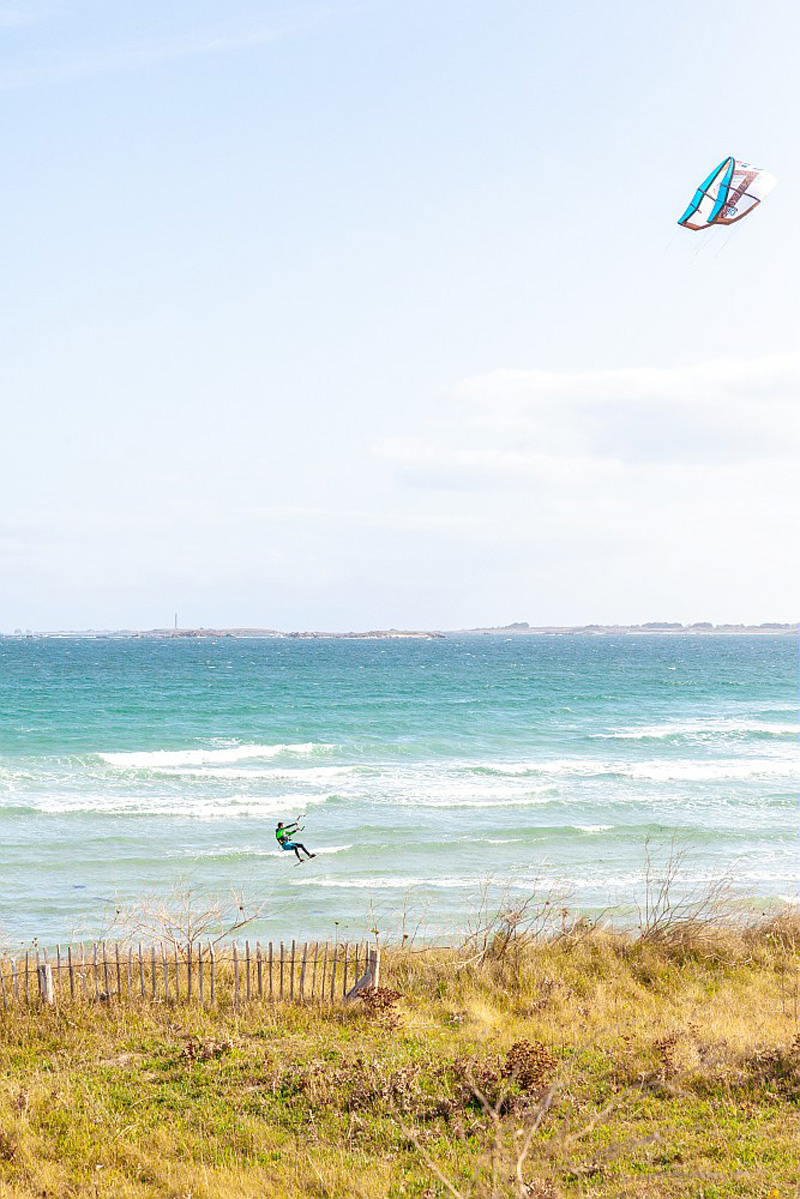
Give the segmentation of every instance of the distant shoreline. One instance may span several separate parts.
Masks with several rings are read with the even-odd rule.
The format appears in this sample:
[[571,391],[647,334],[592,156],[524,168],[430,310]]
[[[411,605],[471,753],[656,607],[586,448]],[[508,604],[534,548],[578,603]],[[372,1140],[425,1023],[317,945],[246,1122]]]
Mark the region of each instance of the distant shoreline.
[[686,625],[676,622],[651,622],[629,625],[617,625],[533,626],[524,621],[502,626],[466,628],[451,630],[406,630],[390,629],[342,632],[304,631],[285,631],[263,628],[159,628],[148,630],[64,630],[44,631],[16,630],[12,633],[0,634],[0,639],[20,640],[41,638],[54,639],[210,639],[231,638],[235,639],[310,640],[425,640],[467,636],[582,636],[645,635],[674,636],[678,635],[709,636],[753,635],[766,636],[797,634],[800,630],[799,623],[766,622],[758,625],[697,623]]

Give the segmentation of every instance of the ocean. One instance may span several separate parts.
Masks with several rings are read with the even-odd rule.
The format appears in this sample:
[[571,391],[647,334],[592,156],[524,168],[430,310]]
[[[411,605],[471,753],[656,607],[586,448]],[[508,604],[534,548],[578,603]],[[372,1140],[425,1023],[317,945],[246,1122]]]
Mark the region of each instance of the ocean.
[[[247,935],[272,938],[357,938],[375,927],[388,936],[455,937],[475,921],[482,895],[544,896],[580,912],[617,911],[631,919],[642,896],[647,844],[656,864],[679,852],[676,887],[688,894],[727,872],[737,894],[755,904],[796,896],[798,869],[798,650],[795,636],[606,635],[602,636],[495,635],[424,640],[0,638],[0,945],[98,937],[119,908],[145,896],[167,896],[188,889],[260,906],[261,914]],[[303,842],[319,856],[301,866],[274,841],[274,823],[303,813]]]

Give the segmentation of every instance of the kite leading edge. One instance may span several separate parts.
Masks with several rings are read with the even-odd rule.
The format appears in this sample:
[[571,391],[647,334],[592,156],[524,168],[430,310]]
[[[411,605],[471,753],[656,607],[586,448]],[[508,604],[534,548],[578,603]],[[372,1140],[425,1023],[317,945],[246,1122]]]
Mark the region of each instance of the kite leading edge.
[[686,210],[677,222],[686,228],[697,231],[717,225],[730,225],[741,219],[753,210],[777,183],[776,178],[768,172],[729,156],[721,162],[699,186]]

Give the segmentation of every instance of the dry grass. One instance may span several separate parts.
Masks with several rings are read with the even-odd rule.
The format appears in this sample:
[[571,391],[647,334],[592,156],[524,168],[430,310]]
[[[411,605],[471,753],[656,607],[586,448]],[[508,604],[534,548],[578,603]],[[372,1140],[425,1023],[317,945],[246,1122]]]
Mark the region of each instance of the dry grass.
[[216,1199],[232,1196],[458,1196],[554,1199],[559,1196],[723,1197],[795,1195],[800,1169],[796,1135],[800,1092],[797,924],[788,914],[753,929],[685,925],[666,938],[637,938],[570,923],[545,939],[487,941],[487,952],[397,950],[383,953],[384,993],[341,1013],[254,1004],[239,1014],[147,1002],[0,1014],[0,1199],[54,1197]]

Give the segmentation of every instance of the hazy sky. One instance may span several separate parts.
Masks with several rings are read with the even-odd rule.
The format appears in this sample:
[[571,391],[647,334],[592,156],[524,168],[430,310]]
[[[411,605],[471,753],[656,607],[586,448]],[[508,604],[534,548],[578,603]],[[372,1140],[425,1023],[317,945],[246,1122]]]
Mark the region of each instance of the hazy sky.
[[[757,621],[797,619],[798,571],[800,76],[800,7],[795,0],[673,0],[669,5],[642,0],[371,0],[361,3],[253,0],[0,0],[3,187],[0,196],[2,467],[0,474],[0,630],[166,625],[177,608],[182,624],[334,629],[667,619]],[[674,223],[702,177],[728,153],[771,169],[780,185],[752,216],[728,232],[688,233]]]

